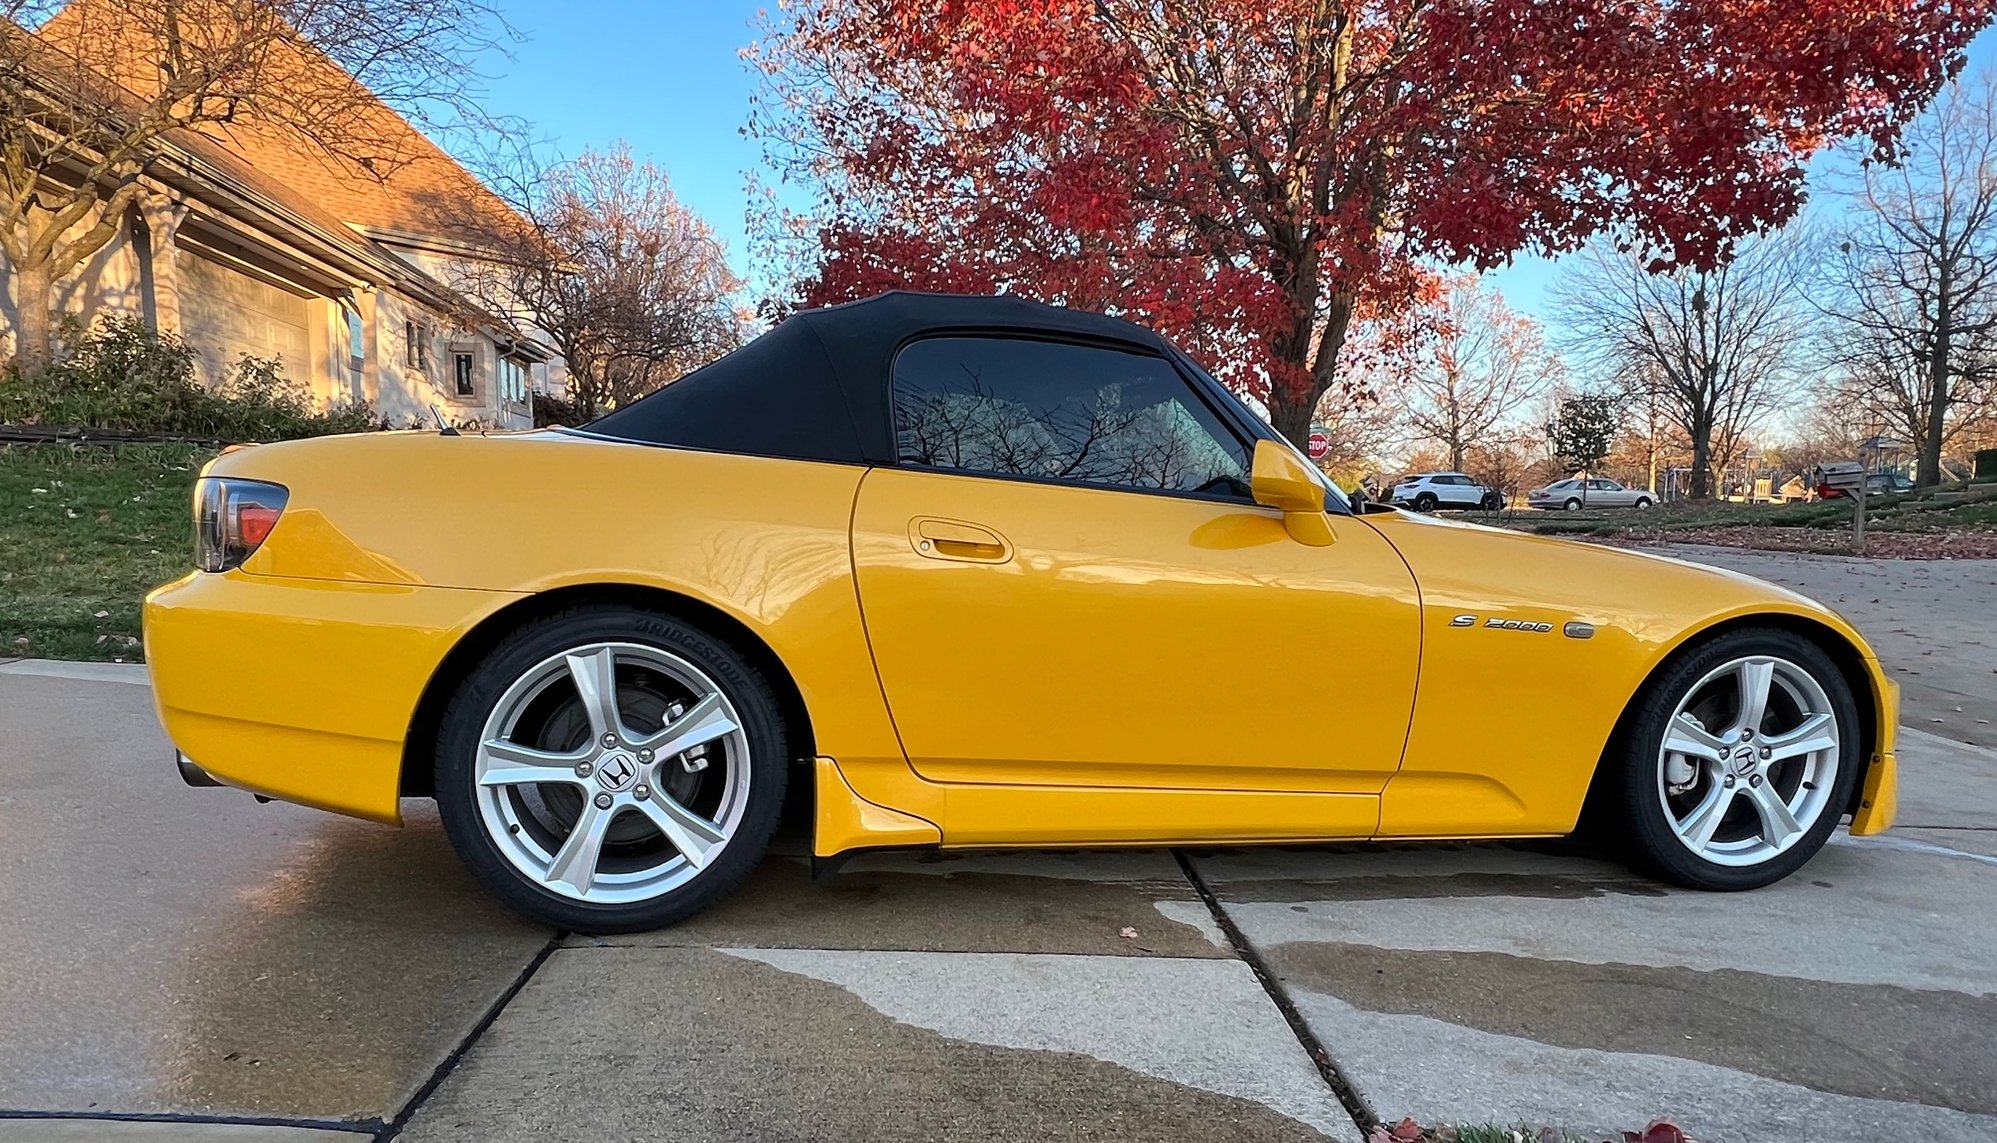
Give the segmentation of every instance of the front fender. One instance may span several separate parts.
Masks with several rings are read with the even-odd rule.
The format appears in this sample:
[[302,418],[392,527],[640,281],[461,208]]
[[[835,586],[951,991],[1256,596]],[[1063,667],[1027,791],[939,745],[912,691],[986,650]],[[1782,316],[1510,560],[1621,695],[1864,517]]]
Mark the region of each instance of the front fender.
[[[1562,835],[1573,829],[1599,761],[1629,703],[1649,677],[1678,650],[1715,631],[1758,620],[1806,626],[1841,645],[1869,719],[1871,765],[1864,787],[1875,791],[1854,827],[1874,831],[1890,820],[1891,762],[1898,697],[1867,642],[1846,620],[1808,598],[1755,578],[1658,556],[1404,514],[1380,516],[1376,525],[1402,552],[1418,580],[1422,602],[1423,655],[1418,695],[1402,766],[1383,794],[1381,837]],[[1495,679],[1503,683],[1505,699],[1477,702]],[[1490,627],[1493,619],[1517,621],[1512,627]]]

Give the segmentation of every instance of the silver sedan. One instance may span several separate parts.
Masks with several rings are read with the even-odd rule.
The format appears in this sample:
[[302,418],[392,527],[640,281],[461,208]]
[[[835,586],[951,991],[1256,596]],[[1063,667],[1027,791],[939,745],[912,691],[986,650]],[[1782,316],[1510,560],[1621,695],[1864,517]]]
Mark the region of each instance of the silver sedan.
[[1528,503],[1531,508],[1574,510],[1582,508],[1632,508],[1647,509],[1653,506],[1654,494],[1646,490],[1628,488],[1616,481],[1602,478],[1581,478],[1577,477],[1555,482],[1529,494]]

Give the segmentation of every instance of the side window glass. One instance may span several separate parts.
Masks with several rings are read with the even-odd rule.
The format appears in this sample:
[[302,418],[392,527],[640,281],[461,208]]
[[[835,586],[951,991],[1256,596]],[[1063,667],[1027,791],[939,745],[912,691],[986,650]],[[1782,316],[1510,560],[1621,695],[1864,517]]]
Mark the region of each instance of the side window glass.
[[1060,343],[1007,338],[939,337],[914,342],[899,352],[894,367],[894,415],[900,463],[969,472],[1067,481],[1090,485],[1249,497],[1249,453],[1167,360],[1144,354]]

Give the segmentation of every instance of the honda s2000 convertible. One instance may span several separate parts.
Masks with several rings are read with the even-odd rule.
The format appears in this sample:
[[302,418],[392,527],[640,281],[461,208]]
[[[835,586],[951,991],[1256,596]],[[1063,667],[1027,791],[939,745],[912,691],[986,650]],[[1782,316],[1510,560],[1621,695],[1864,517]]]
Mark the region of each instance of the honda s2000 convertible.
[[[158,705],[185,777],[394,824],[402,797],[434,797],[450,841],[479,879],[522,913],[577,931],[664,926],[717,900],[762,859],[787,798],[811,824],[815,860],[880,847],[1119,846],[1561,836],[1584,822],[1659,877],[1707,890],[1760,887],[1800,868],[1848,815],[1854,834],[1886,829],[1894,812],[1897,691],[1855,629],[1819,604],[1750,578],[1626,552],[1349,504],[1309,463],[1193,361],[1155,334],[1120,320],[1008,299],[895,294],[796,315],[735,353],[581,429],[484,436],[396,432],[236,449],[211,463],[195,489],[198,571],[150,595],[144,625]],[[1559,678],[1557,706],[1526,689]]]

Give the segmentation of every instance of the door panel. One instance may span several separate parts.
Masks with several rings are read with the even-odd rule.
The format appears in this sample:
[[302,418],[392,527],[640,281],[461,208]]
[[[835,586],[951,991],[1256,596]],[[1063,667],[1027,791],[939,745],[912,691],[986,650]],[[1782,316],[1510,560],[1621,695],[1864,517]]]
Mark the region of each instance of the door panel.
[[[1412,702],[1419,649],[1418,611],[1412,578],[1391,546],[1360,519],[1333,516],[1334,544],[1311,548],[1290,539],[1279,513],[1251,505],[918,470],[876,469],[861,484],[854,516],[854,560],[862,608],[883,690],[911,764],[927,779],[948,782],[1375,793],[1398,765]],[[969,531],[975,547],[1003,546],[1004,558],[954,559],[935,548],[938,521]]]

